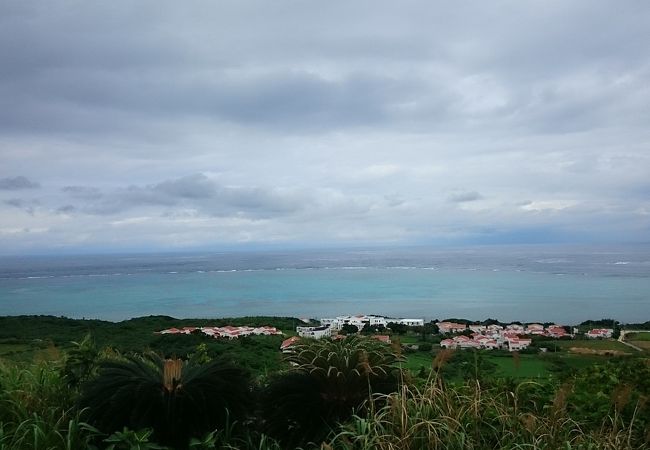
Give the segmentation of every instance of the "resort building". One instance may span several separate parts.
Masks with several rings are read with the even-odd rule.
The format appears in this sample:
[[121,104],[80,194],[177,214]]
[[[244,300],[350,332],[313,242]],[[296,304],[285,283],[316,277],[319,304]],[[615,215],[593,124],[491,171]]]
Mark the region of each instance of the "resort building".
[[446,333],[457,333],[465,331],[467,327],[465,324],[456,323],[452,322],[438,322],[437,325],[441,334]]
[[387,327],[389,323],[396,323],[408,326],[424,326],[424,319],[394,318],[390,318],[382,316],[372,315],[356,315],[354,316],[339,316],[335,318],[324,318],[320,319],[321,325],[329,325],[332,329],[337,331],[342,329],[344,325],[351,325],[356,326],[360,331],[365,325],[374,326],[380,326]]
[[549,337],[558,338],[568,336],[568,334],[563,326],[557,325],[551,325],[546,329],[546,333]]
[[545,334],[545,330],[543,325],[534,323],[535,324],[528,324],[526,327],[526,334],[538,335],[542,335]]
[[420,326],[424,326],[424,319],[409,319],[401,318],[399,319],[387,319],[389,324],[390,323],[396,323],[408,326],[413,326],[411,327]]
[[315,339],[319,339],[327,337],[331,337],[332,333],[332,329],[331,329],[330,325],[322,325],[317,327],[297,327],[296,330],[300,337],[307,337]]
[[496,339],[492,339],[486,336],[480,336],[472,338],[464,335],[460,335],[453,338],[441,341],[440,345],[442,348],[455,349],[465,349],[469,348],[482,349],[497,349],[501,347]]
[[505,327],[506,332],[507,331],[514,332],[516,333],[523,334],[525,333],[525,328],[523,325],[517,324],[510,324]]
[[531,343],[531,339],[524,339],[517,337],[513,337],[506,339],[506,341],[508,350],[512,352],[526,349]]
[[589,331],[584,335],[588,338],[595,339],[611,338],[613,334],[613,329],[593,329]]

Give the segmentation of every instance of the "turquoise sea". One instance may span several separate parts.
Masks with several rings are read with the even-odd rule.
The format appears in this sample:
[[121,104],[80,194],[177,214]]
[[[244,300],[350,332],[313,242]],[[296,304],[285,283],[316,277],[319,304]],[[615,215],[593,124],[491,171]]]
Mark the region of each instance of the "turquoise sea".
[[576,322],[591,318],[613,318],[625,322],[642,322],[650,320],[650,246],[603,247],[490,246],[488,247],[371,249],[168,254],[22,257],[0,257],[0,315],[37,314],[119,320],[136,316],[160,314],[182,317],[225,317],[255,315],[318,317],[357,313],[436,319],[455,317],[474,319],[497,318],[501,320]]

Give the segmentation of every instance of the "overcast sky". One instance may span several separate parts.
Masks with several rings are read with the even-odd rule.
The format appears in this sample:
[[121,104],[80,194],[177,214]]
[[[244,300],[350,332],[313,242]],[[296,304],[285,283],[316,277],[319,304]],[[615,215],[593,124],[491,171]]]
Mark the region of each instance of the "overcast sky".
[[472,1],[435,2],[325,1],[56,1],[2,0],[0,10],[0,254],[264,246],[297,246],[576,242],[646,242],[650,240],[650,1]]

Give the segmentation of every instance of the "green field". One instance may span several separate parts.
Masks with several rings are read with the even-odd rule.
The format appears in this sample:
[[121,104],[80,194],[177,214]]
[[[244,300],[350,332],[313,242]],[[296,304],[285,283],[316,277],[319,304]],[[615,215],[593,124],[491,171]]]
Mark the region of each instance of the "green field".
[[406,360],[403,366],[408,369],[412,372],[416,372],[423,366],[426,370],[431,369],[433,360],[435,356],[428,352],[414,352],[414,353],[405,354]]
[[615,340],[606,340],[593,339],[591,340],[559,340],[540,342],[538,346],[547,348],[550,353],[557,347],[558,349],[567,350],[571,348],[583,348],[595,350],[616,350],[624,352],[630,352],[630,348]]
[[520,355],[518,360],[512,357],[498,357],[492,356],[487,359],[498,367],[495,375],[516,378],[539,378],[548,376],[551,365],[547,360],[540,358],[535,355]]
[[625,340],[628,341],[650,341],[650,332],[644,332],[642,333],[630,333],[625,335]]
[[30,350],[30,346],[23,344],[14,344],[0,343],[0,356],[12,355],[13,354],[22,353]]

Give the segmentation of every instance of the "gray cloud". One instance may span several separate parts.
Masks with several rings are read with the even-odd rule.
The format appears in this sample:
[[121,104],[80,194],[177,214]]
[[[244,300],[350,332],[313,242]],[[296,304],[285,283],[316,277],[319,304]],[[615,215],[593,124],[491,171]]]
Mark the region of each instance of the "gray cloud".
[[[145,186],[133,185],[103,193],[92,187],[68,187],[63,190],[72,194],[79,199],[88,200],[76,206],[70,205],[63,207],[68,212],[80,211],[87,214],[112,215],[143,207],[178,208],[191,208],[203,213],[216,216],[224,216],[241,214],[254,217],[289,214],[301,209],[306,199],[299,192],[283,191],[271,188],[224,186],[202,174],[196,174]],[[85,195],[90,192],[92,196]]]
[[648,198],[650,73],[648,65],[650,6],[642,1],[626,5],[585,0],[534,3],[509,0],[466,6],[406,0],[399,3],[380,1],[306,3],[230,2],[190,7],[169,1],[82,3],[65,0],[47,4],[27,0],[0,2],[0,99],[0,159],[4,173],[24,175],[0,180],[0,249],[19,252],[26,247],[106,246],[145,242],[152,247],[248,242],[371,243],[462,242],[534,238],[533,233],[560,240],[587,235],[594,241],[647,240],[650,218]]
[[4,178],[0,179],[0,190],[10,190],[33,189],[40,188],[40,184],[32,181],[27,178],[23,176],[15,176],[17,177]]
[[19,209],[31,215],[34,215],[35,209],[40,203],[36,200],[27,200],[15,198],[12,198],[4,201],[4,203],[8,205]]
[[481,194],[475,191],[468,191],[466,192],[458,192],[453,194],[449,196],[448,200],[451,202],[457,203],[472,202],[483,198]]
[[102,195],[101,190],[95,187],[83,186],[64,186],[61,190],[65,193],[77,198],[86,199],[90,200],[95,199],[101,198]]

